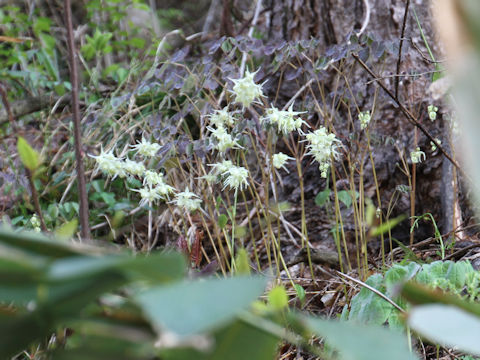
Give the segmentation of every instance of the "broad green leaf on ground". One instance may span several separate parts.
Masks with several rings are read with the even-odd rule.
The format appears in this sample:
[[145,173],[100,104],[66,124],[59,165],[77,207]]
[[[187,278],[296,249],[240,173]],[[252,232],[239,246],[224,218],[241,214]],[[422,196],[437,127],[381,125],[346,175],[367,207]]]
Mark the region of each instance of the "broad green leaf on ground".
[[480,329],[480,318],[459,308],[450,305],[436,304],[429,304],[415,307],[411,310],[407,321],[411,328],[423,337],[438,344],[472,354],[480,356],[480,343],[479,339]]
[[339,351],[339,358],[343,360],[414,360],[418,358],[409,351],[406,338],[402,334],[392,331],[380,326],[358,324],[354,322],[335,321],[311,318],[306,319],[307,324],[312,331],[319,336],[323,337],[329,345]]
[[401,282],[407,281],[412,279],[420,270],[421,266],[416,263],[412,262],[407,265],[394,264],[385,274],[384,278],[384,282],[386,289],[386,295],[390,297],[394,295],[395,291],[395,287]]
[[[366,288],[362,288],[358,294],[352,299],[350,312],[349,313],[349,319],[363,323],[381,325],[385,323],[392,312],[395,310],[393,306],[385,300],[373,292]],[[381,274],[374,274],[365,283],[384,293],[383,282],[383,278]]]
[[147,317],[160,334],[164,330],[172,332],[180,338],[198,334],[224,325],[231,320],[242,310],[246,309],[263,291],[266,284],[266,279],[255,277],[238,277],[219,279],[212,278],[204,280],[190,281],[185,281],[159,287],[153,287],[135,296],[135,298]]

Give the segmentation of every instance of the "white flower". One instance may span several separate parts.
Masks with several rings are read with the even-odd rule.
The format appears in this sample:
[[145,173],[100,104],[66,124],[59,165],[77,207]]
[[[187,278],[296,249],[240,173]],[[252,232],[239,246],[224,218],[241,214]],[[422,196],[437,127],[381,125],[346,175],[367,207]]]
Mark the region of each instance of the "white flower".
[[122,165],[123,165],[123,169],[128,173],[135,176],[141,176],[143,175],[145,171],[145,167],[143,163],[130,160],[131,159],[126,159]]
[[235,120],[232,114],[233,113],[228,112],[228,106],[220,110],[216,110],[214,113],[209,116],[211,124],[216,126],[219,127],[227,125],[229,126],[233,126]]
[[222,174],[226,177],[224,181],[224,190],[228,185],[232,189],[238,189],[242,190],[243,188],[248,186],[248,180],[247,182],[248,175],[248,171],[246,168],[232,165],[229,169]]
[[237,140],[232,137],[225,129],[222,124],[222,126],[220,126],[216,129],[209,127],[207,127],[207,128],[217,140],[217,145],[216,143],[215,147],[219,152],[225,152],[227,149],[235,147],[242,148],[238,143]]
[[426,157],[425,153],[421,151],[419,147],[416,147],[415,151],[412,151],[410,154],[411,159],[412,163],[416,164],[422,161],[422,156],[424,161],[426,158]]
[[286,162],[289,160],[294,160],[294,158],[290,157],[287,155],[281,152],[278,153],[273,155],[273,161],[272,159],[273,165],[274,167],[278,169],[282,168],[288,172],[288,171],[285,166]]
[[162,198],[166,198],[169,199],[169,195],[175,191],[176,189],[173,187],[169,185],[164,182],[160,182],[154,189],[154,191],[156,191]]
[[341,142],[337,139],[333,133],[328,134],[326,127],[321,127],[312,133],[306,134],[306,139],[311,143],[306,146],[309,150],[308,154],[314,156],[315,160],[319,163],[319,168],[321,172],[321,176],[325,178],[327,177],[327,173],[331,157],[333,156],[335,159],[338,155],[337,148],[341,146]]
[[360,125],[362,130],[366,128],[368,125],[371,119],[371,115],[370,115],[369,111],[365,111],[367,112],[360,112],[358,116],[358,118],[360,121]]
[[152,157],[156,155],[161,146],[157,143],[151,143],[148,141],[142,136],[142,141],[138,143],[135,145],[131,145],[132,149],[136,150],[138,155],[139,154],[148,157]]
[[163,199],[162,198],[162,196],[153,188],[147,186],[142,188],[138,190],[132,189],[134,191],[139,192],[142,199],[139,204],[142,206],[146,204],[150,204],[157,200]]
[[252,73],[247,70],[244,78],[238,79],[231,79],[234,83],[232,92],[235,96],[235,102],[240,103],[245,107],[249,106],[257,99],[263,96],[262,89],[262,85],[254,83],[254,76],[258,71]]
[[212,174],[216,176],[221,175],[228,171],[233,165],[232,161],[228,160],[223,160],[222,162],[213,164],[209,164],[209,166],[212,166]]
[[197,195],[189,191],[188,186],[185,191],[177,194],[172,202],[176,204],[177,206],[182,208],[190,212],[192,212],[200,208],[202,201]]
[[[433,152],[437,150],[437,148],[436,144],[432,141],[430,141],[431,148],[432,152]],[[435,138],[436,142],[440,145],[442,144],[441,140],[437,138]]]
[[144,179],[143,183],[149,185],[151,188],[155,185],[162,184],[164,183],[163,174],[150,170],[146,170],[144,173]]
[[300,131],[303,124],[307,124],[300,118],[295,118],[297,115],[302,114],[307,112],[297,112],[293,111],[293,102],[287,111],[280,110],[274,107],[270,108],[266,110],[266,117],[261,120],[269,120],[269,122],[276,125],[279,131],[286,135],[295,130]]
[[102,148],[99,156],[88,155],[95,159],[97,163],[99,169],[108,176],[113,176],[113,178],[117,177],[124,178],[127,174],[124,168],[124,163],[121,158],[117,158],[113,153],[113,149],[108,152],[104,152]]
[[429,117],[432,122],[436,120],[438,108],[436,107],[437,106],[429,105],[427,109],[428,111]]
[[41,232],[40,221],[37,215],[35,214],[30,218],[30,222],[35,232]]

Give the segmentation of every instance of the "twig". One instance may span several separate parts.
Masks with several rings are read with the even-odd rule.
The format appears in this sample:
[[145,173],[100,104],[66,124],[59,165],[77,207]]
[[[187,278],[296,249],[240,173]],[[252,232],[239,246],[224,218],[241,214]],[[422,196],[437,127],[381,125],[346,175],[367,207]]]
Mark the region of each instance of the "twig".
[[[410,3],[410,0],[407,0],[406,2],[404,14],[402,27],[400,41],[398,55],[396,69],[397,76],[400,72],[401,60],[402,56],[402,52],[404,37],[406,26],[406,22],[408,15],[408,11]],[[399,82],[400,78],[398,76],[395,80],[395,96],[398,100],[398,94]]]
[[282,110],[286,110],[295,100],[305,89],[311,85],[314,80],[313,78],[312,78],[297,91],[294,95],[285,105],[282,109]]
[[[39,197],[34,184],[33,175],[31,171],[27,168],[25,168],[27,177],[28,179],[32,197],[34,205],[35,211],[39,219],[41,228],[43,232],[48,232],[43,216],[40,205],[39,201]],[[0,95],[6,111],[8,115],[8,118],[14,133],[18,134],[18,130],[16,125],[15,118],[12,112],[7,96],[4,86],[0,82]]]
[[371,291],[385,300],[392,305],[398,310],[402,313],[405,313],[405,310],[384,294],[378,290],[363,282],[339,271],[335,270],[335,272],[339,275],[364,287]]
[[[409,122],[418,128],[431,142],[435,144],[440,151],[464,176],[468,177],[460,166],[446,151],[432,135],[428,131],[416,118],[394,95],[380,80],[376,80],[377,83],[397,105],[404,114]],[[379,78],[358,56],[357,54],[353,53],[352,55],[357,62],[365,69],[374,80]]]
[[356,33],[357,37],[360,37],[366,29],[370,20],[371,8],[368,0],[363,0],[365,7],[365,15],[363,23],[361,29]]
[[81,138],[81,123],[78,90],[78,78],[76,56],[73,31],[71,5],[71,0],[65,0],[64,4],[65,18],[67,30],[67,38],[69,53],[70,71],[70,75],[72,90],[72,106],[74,125],[74,132],[75,152],[79,199],[79,213],[81,229],[80,233],[82,238],[86,239],[90,238],[88,201],[86,187],[86,183],[83,162],[83,156]]
[[[248,34],[248,38],[251,38],[253,34],[254,29],[258,20],[259,15],[261,11],[262,5],[262,0],[257,0],[256,5],[255,12]],[[247,59],[247,53],[243,51],[240,69],[240,78],[242,78],[244,74],[246,61]]]

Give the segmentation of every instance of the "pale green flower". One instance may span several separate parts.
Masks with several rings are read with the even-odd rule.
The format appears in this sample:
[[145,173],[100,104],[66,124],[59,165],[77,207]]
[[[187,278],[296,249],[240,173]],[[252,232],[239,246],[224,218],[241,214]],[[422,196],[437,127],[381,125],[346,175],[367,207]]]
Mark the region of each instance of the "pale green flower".
[[416,149],[410,153],[410,155],[412,163],[416,164],[422,161],[422,156],[424,161],[426,158],[425,153],[420,150],[420,147],[416,147]]
[[143,163],[130,160],[131,159],[126,159],[123,164],[123,168],[125,171],[131,175],[137,176],[141,176],[143,175],[145,171],[145,167]]
[[329,165],[331,157],[336,158],[338,155],[337,148],[341,146],[341,142],[337,139],[333,133],[327,133],[327,129],[325,127],[321,127],[312,133],[306,134],[306,139],[311,143],[306,146],[309,151],[307,154],[314,156],[315,160],[319,163],[319,167],[322,177],[326,178]]
[[142,141],[138,143],[135,145],[131,145],[132,149],[136,150],[138,154],[142,155],[146,157],[152,157],[156,155],[161,146],[157,143],[152,143],[148,141],[143,137],[142,136]]
[[286,162],[289,160],[294,160],[294,158],[287,155],[281,152],[278,153],[273,155],[273,160],[272,158],[273,166],[278,169],[282,168],[288,172],[288,171],[285,166]]
[[163,184],[164,183],[163,174],[150,170],[146,170],[144,173],[144,184],[148,185],[152,187],[159,184]]
[[427,109],[428,111],[429,117],[432,122],[435,121],[437,117],[437,113],[438,109],[437,107],[433,105],[429,105]]
[[280,110],[274,107],[270,108],[266,110],[266,116],[261,120],[267,120],[271,123],[276,125],[279,132],[283,133],[283,135],[287,135],[293,131],[301,131],[302,124],[307,124],[300,118],[295,118],[296,116],[307,112],[297,112],[293,111],[293,102],[289,107],[288,111]]
[[240,103],[245,107],[250,106],[254,102],[260,103],[256,100],[263,96],[262,89],[262,84],[256,84],[254,81],[254,77],[257,72],[250,73],[247,69],[245,76],[240,79],[231,79],[234,83],[233,87],[232,92],[235,96],[235,102]]
[[132,189],[134,191],[139,192],[139,193],[141,197],[140,206],[142,206],[146,204],[150,204],[156,201],[157,200],[161,200],[162,196],[157,192],[155,188],[152,188],[148,186],[147,186],[138,190]]
[[[437,150],[437,148],[436,144],[432,141],[430,141],[431,148],[432,152],[433,152]],[[442,144],[441,140],[437,138],[435,138],[436,142],[440,145]]]
[[30,218],[30,222],[35,232],[41,232],[41,224],[39,219],[37,215],[35,214]]
[[228,160],[224,160],[221,162],[213,164],[210,164],[208,165],[212,167],[212,169],[211,173],[216,176],[221,175],[228,171],[233,165],[232,161]]
[[358,116],[359,122],[360,120],[360,125],[362,130],[366,128],[370,122],[371,120],[371,116],[369,111],[365,111],[367,112],[360,112]]
[[238,189],[242,190],[243,188],[248,186],[248,171],[246,168],[232,165],[229,169],[222,174],[225,176],[224,183],[224,190],[228,185],[232,189],[238,190]]
[[103,148],[99,156],[88,155],[96,160],[99,171],[100,170],[108,176],[124,178],[127,174],[124,168],[124,163],[121,158],[117,158],[113,153],[113,149],[108,152],[104,152]]
[[189,191],[188,186],[185,191],[177,194],[172,202],[176,204],[176,206],[177,206],[186,210],[190,212],[192,212],[200,208],[202,201],[197,195]]
[[237,148],[242,148],[238,143],[236,139],[232,137],[232,135],[228,133],[224,127],[223,126],[219,126],[219,127],[215,129],[210,127],[206,127],[212,134],[217,141],[217,143],[214,147],[220,152],[224,153],[227,149],[236,147]]
[[235,121],[235,120],[232,113],[228,112],[228,106],[220,110],[216,110],[214,113],[209,116],[211,124],[216,126],[217,127],[221,127],[226,125],[229,126],[233,126]]

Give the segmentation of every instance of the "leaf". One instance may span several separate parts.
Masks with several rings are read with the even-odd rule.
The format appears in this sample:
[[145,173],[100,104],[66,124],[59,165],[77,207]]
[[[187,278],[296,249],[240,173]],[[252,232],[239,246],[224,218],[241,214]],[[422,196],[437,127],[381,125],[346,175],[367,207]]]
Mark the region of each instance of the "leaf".
[[159,287],[153,287],[135,296],[136,301],[159,334],[166,330],[174,333],[181,338],[201,333],[222,326],[234,318],[240,311],[245,309],[262,293],[266,283],[265,279],[256,277],[238,277],[219,279],[212,278],[201,281],[185,281]]
[[236,321],[226,327],[220,329],[214,333],[214,347],[207,352],[200,351],[189,348],[179,348],[162,351],[161,358],[167,360],[189,360],[193,359],[198,360],[246,360],[259,360],[274,359],[279,339],[272,335],[251,325],[245,323],[241,321]]
[[272,309],[276,311],[280,311],[283,310],[288,307],[288,296],[284,287],[282,286],[276,286],[269,292],[268,297],[269,304]]
[[[350,191],[342,190],[337,192],[338,199],[348,208],[352,205],[352,198],[351,193]],[[358,193],[355,193],[355,197],[358,198]]]
[[248,254],[245,248],[240,248],[236,256],[235,261],[236,269],[236,273],[242,275],[250,275],[251,271],[249,261]]
[[[376,294],[366,288],[362,288],[358,294],[351,300],[351,307],[348,319],[368,324],[383,325],[387,320],[394,309],[392,305]],[[383,281],[383,278],[381,274],[375,274],[368,278],[366,282],[369,285],[380,291],[383,291],[382,285]]]
[[73,237],[73,236],[77,230],[78,226],[78,219],[74,219],[70,221],[65,223],[55,230],[55,236],[69,239]]
[[388,221],[384,222],[379,226],[378,226],[371,228],[370,232],[371,236],[378,236],[382,234],[386,233],[397,225],[401,222],[406,218],[406,215],[401,215],[393,219],[389,219]]
[[221,214],[218,218],[218,224],[221,229],[224,229],[228,221],[228,217],[224,214]]
[[313,332],[320,336],[324,337],[329,344],[339,351],[340,359],[347,360],[413,360],[418,358],[409,351],[406,339],[402,334],[390,331],[380,326],[370,326],[358,324],[349,321],[345,322],[332,321],[307,317],[306,321]]
[[480,356],[480,343],[477,338],[480,333],[480,318],[454,306],[437,304],[429,304],[415,307],[411,310],[407,320],[410,327],[422,336],[429,340],[446,347],[452,348],[475,355]]
[[315,204],[318,206],[322,207],[326,202],[329,198],[330,194],[330,190],[331,189],[327,188],[326,189],[318,193],[315,198]]
[[24,166],[28,169],[33,173],[40,165],[40,157],[38,153],[33,149],[23,137],[18,137],[17,145],[17,149],[21,160]]

